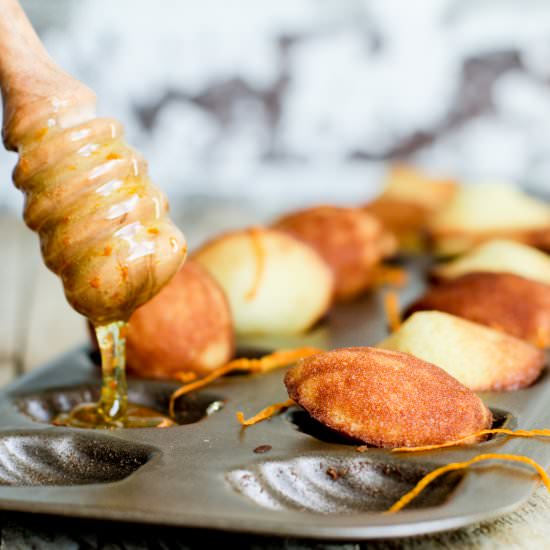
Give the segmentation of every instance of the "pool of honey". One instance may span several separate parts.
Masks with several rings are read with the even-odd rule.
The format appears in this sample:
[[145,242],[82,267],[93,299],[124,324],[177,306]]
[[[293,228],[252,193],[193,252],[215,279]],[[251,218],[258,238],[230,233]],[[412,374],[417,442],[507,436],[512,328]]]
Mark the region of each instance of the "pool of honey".
[[172,419],[150,408],[139,405],[128,403],[125,367],[125,340],[126,322],[117,321],[104,325],[95,327],[96,334],[101,356],[102,370],[102,385],[99,401],[95,403],[80,403],[70,411],[59,415],[52,422],[56,425],[83,428],[111,429],[122,428],[164,428],[177,425]]

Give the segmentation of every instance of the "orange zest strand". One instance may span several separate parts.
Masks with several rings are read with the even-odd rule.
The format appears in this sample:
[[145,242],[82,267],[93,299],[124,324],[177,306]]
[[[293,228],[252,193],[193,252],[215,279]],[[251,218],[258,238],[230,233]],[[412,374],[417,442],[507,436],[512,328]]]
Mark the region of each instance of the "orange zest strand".
[[428,451],[448,447],[456,446],[468,440],[485,435],[502,434],[514,437],[536,438],[537,437],[550,437],[550,429],[516,430],[512,430],[504,428],[496,428],[494,429],[485,429],[459,439],[439,444],[414,447],[401,447],[392,449],[392,452],[417,452]]
[[388,285],[398,287],[400,288],[406,285],[408,278],[408,274],[406,270],[402,268],[393,266],[379,265],[374,269],[373,280],[373,286],[381,286]]
[[256,257],[256,270],[252,286],[245,295],[245,299],[249,301],[254,299],[258,291],[264,271],[265,255],[261,240],[262,229],[258,227],[253,227],[248,230],[251,239],[251,243]]
[[253,425],[263,421],[270,418],[281,411],[294,405],[296,403],[291,399],[286,400],[288,401],[273,404],[265,408],[249,419],[245,419],[243,412],[239,411],[236,414],[237,419],[241,425],[245,427]]
[[295,363],[298,359],[305,358],[323,351],[322,349],[311,347],[304,347],[288,350],[280,350],[260,358],[251,359],[247,358],[242,358],[236,359],[214,370],[206,376],[184,385],[171,394],[169,405],[170,416],[174,417],[175,411],[175,401],[181,396],[206,386],[226,374],[238,371],[242,372],[263,373]]
[[307,346],[288,350],[280,350],[259,358],[252,358],[254,359],[245,358],[237,359],[232,361],[227,365],[231,365],[233,370],[257,373],[264,373],[278,368],[287,366],[302,358],[305,358],[323,351],[319,348]]
[[454,471],[467,468],[476,463],[482,461],[496,459],[522,463],[530,465],[536,470],[547,489],[550,493],[550,478],[544,469],[535,461],[528,457],[519,455],[501,454],[491,454],[481,454],[468,461],[452,463],[445,465],[434,470],[425,476],[417,483],[415,487],[403,496],[388,509],[386,513],[395,513],[401,510],[417,496],[433,481],[442,475],[450,471]]
[[401,317],[400,312],[399,297],[396,291],[390,290],[385,292],[383,297],[384,309],[388,324],[392,333],[400,328],[401,324]]

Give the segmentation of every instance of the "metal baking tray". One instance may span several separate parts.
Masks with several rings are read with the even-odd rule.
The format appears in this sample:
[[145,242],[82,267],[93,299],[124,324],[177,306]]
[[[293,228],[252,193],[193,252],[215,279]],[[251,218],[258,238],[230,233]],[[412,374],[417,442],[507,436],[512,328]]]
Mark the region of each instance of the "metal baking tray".
[[[538,483],[532,471],[519,465],[492,463],[444,476],[403,511],[391,516],[382,513],[423,475],[440,464],[466,459],[482,452],[502,452],[528,455],[545,467],[550,466],[550,445],[542,441],[496,437],[480,444],[413,455],[394,454],[377,448],[358,454],[355,445],[334,435],[297,408],[260,424],[242,430],[234,415],[239,409],[249,416],[267,405],[288,398],[282,381],[284,369],[263,375],[239,375],[226,377],[200,392],[178,400],[179,427],[167,429],[142,429],[107,431],[82,430],[50,426],[47,422],[58,412],[69,409],[76,402],[97,396],[99,370],[85,345],[15,382],[0,394],[0,509],[286,536],[344,540],[399,537],[453,529],[511,512],[528,498]],[[307,336],[291,338],[252,338],[239,342],[242,350],[255,355],[279,347],[309,344],[327,348],[374,344],[387,334],[379,291],[355,303],[339,306]],[[550,427],[550,379],[547,370],[531,388],[515,392],[481,394],[486,404],[493,409],[499,425],[526,428]],[[130,396],[133,401],[166,410],[169,395],[178,384],[130,379]],[[400,294],[405,305],[423,289],[427,260],[407,264],[412,281]]]

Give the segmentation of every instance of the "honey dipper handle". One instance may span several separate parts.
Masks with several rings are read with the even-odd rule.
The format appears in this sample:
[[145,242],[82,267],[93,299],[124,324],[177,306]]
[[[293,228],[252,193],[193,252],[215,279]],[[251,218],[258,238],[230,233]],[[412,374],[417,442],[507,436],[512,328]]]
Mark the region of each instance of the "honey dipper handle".
[[17,0],[0,0],[0,81],[2,85],[16,74],[23,72],[30,68],[29,64],[37,64],[48,58],[47,54],[34,30]]
[[92,91],[57,67],[46,51],[17,0],[0,0],[0,85],[3,103],[3,138],[6,148],[16,150],[39,120],[50,120],[51,125],[57,124],[63,126],[91,118],[95,115],[95,96]]

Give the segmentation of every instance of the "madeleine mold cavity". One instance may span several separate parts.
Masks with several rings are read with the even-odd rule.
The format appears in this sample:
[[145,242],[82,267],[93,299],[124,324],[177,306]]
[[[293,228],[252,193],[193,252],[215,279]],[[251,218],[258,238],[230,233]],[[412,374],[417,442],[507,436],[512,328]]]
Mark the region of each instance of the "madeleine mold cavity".
[[36,432],[18,433],[4,433],[0,435],[0,485],[17,486],[62,486],[110,483],[123,480],[144,465],[153,455],[154,449],[148,446],[124,441],[109,437],[94,434],[73,432],[63,433],[41,430]]
[[291,424],[293,428],[300,432],[326,443],[355,446],[363,444],[359,441],[348,438],[329,428],[313,418],[303,409],[296,407],[292,407],[284,415],[286,420]]
[[[233,489],[261,506],[274,510],[296,510],[327,514],[347,514],[385,511],[434,467],[415,463],[382,461],[365,457],[332,458],[318,455],[297,457],[289,460],[267,460],[257,462],[246,467],[234,469],[226,474],[226,480]],[[421,508],[440,505],[448,498],[462,478],[462,474],[452,474],[431,485],[410,507]]]
[[[36,422],[51,423],[59,414],[68,412],[78,404],[97,401],[99,397],[99,384],[84,384],[70,387],[51,388],[40,392],[25,393],[13,396],[13,402],[18,411]],[[128,392],[129,402],[153,409],[164,415],[169,415],[169,399],[172,392],[179,387],[177,383],[164,382],[149,380],[129,379],[128,384]],[[175,420],[178,425],[192,424],[223,408],[224,399],[219,396],[210,393],[200,392],[194,394],[182,396],[176,401],[175,410]]]
[[[295,407],[291,407],[284,415],[285,420],[296,430],[325,443],[352,446],[363,445],[362,442],[348,438],[329,428],[313,418],[304,410],[296,407]],[[493,415],[493,420],[492,429],[501,428],[515,429],[517,426],[517,422],[514,416],[510,412],[496,408],[490,408]],[[482,443],[486,443],[506,436],[498,435],[491,435]]]

